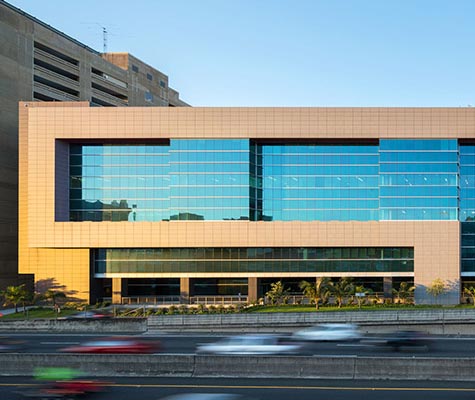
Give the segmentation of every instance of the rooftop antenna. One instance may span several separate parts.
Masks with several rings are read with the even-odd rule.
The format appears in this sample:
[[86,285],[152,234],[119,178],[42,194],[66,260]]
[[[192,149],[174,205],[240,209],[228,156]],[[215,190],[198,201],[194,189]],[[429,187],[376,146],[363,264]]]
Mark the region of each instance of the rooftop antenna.
[[103,38],[103,53],[106,53],[107,51],[108,33],[107,28],[103,26],[102,28]]
[[[89,25],[89,29],[93,25],[95,25],[101,28],[102,32],[102,50],[105,54],[108,50],[108,39],[110,34],[111,34],[108,29],[102,22],[96,22],[92,21],[90,22],[81,22],[81,24]],[[112,33],[113,36],[115,34],[113,33]],[[110,24],[109,27],[110,29]]]

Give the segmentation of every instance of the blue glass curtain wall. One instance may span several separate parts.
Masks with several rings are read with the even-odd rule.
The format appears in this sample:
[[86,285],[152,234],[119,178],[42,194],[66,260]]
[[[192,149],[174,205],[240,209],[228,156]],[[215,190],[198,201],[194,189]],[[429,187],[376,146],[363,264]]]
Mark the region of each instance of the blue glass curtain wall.
[[432,220],[453,220],[472,221],[475,217],[475,145],[458,144],[456,139],[383,139],[378,142],[338,144],[298,143],[273,144],[243,139],[173,139],[163,144],[70,144],[70,221],[132,221],[204,220],[305,221]]
[[460,147],[460,221],[465,222],[475,222],[475,144],[466,145],[462,144]]
[[171,140],[169,145],[132,145],[128,144],[108,145],[70,145],[70,220],[75,221],[151,221],[174,220],[230,220],[249,219],[249,140]]
[[458,202],[458,147],[457,140],[419,140],[385,139],[380,141],[379,149],[380,153],[380,211],[379,220],[457,220]]
[[378,185],[379,165],[378,144],[366,145],[284,144],[269,145],[257,145],[258,162],[256,166],[256,178],[262,186],[261,197],[257,199],[262,205],[262,219],[283,221],[300,220],[310,221],[315,220],[325,221],[336,220],[377,220],[379,207],[379,190]]
[[475,273],[475,144],[462,144],[460,147],[460,211],[461,231],[461,271]]

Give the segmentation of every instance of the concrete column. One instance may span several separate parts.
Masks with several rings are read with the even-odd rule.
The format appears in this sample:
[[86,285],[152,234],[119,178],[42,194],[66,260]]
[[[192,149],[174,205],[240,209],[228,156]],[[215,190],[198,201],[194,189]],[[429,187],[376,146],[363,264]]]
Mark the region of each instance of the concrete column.
[[180,278],[180,294],[181,298],[180,302],[183,303],[187,303],[189,302],[190,292],[190,278]]
[[248,280],[248,302],[253,302],[257,301],[258,297],[258,281],[256,277],[249,277]]
[[392,277],[384,277],[383,280],[383,285],[384,297],[385,299],[390,298],[392,298],[392,295],[393,281]]
[[122,302],[122,278],[112,278],[112,303],[115,304],[121,304]]

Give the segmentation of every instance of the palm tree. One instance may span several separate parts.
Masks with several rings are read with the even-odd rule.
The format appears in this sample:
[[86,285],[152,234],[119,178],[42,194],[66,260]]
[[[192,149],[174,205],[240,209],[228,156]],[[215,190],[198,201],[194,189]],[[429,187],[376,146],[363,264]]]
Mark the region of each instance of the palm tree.
[[266,293],[266,297],[268,297],[272,305],[276,304],[280,304],[283,300],[285,302],[288,297],[289,291],[288,289],[284,289],[284,285],[283,285],[282,281],[276,281],[278,282],[271,283],[271,288],[272,289],[267,292]]
[[472,298],[472,301],[475,307],[475,288],[472,286],[468,287],[465,287],[462,292]]
[[315,302],[316,308],[318,311],[319,307],[320,300],[324,300],[328,297],[330,289],[330,285],[331,281],[328,277],[318,277],[315,282],[301,281],[299,286],[302,290],[304,296]]
[[405,304],[410,297],[412,296],[415,289],[415,286],[411,286],[406,282],[401,282],[401,283],[398,290],[397,290],[393,288],[392,291],[393,295],[396,296],[398,302]]
[[62,298],[66,298],[66,294],[64,292],[51,289],[49,289],[44,293],[43,297],[47,300],[51,300],[53,304],[53,308],[56,309],[57,305],[57,299]]
[[[354,287],[354,294],[359,307],[360,309],[364,298],[367,294],[371,294],[373,292],[371,289],[363,287],[365,286],[363,285],[359,285]],[[362,295],[357,295],[359,293]]]
[[343,277],[338,281],[333,283],[331,287],[331,291],[337,300],[338,308],[341,308],[345,298],[349,297],[353,294],[355,289],[352,278]]
[[442,295],[447,291],[447,285],[442,279],[438,278],[426,287],[426,293],[431,294],[429,295],[433,296],[435,302],[437,303],[437,298]]
[[15,308],[15,312],[18,313],[18,304],[27,300],[28,296],[28,292],[25,288],[24,284],[17,286],[9,286],[3,291],[1,293],[5,300],[5,304],[13,304]]

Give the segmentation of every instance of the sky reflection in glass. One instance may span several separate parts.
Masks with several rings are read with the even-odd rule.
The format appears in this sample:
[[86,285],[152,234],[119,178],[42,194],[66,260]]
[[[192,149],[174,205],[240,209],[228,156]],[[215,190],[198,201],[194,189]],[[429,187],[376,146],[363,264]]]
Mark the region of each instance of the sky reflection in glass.
[[173,139],[164,144],[70,145],[70,220],[75,221],[150,221],[173,220],[278,220],[328,221],[409,220],[467,220],[475,217],[475,145],[460,145],[460,155],[457,140],[433,139],[425,140],[383,139],[377,144],[262,144],[243,139]]

